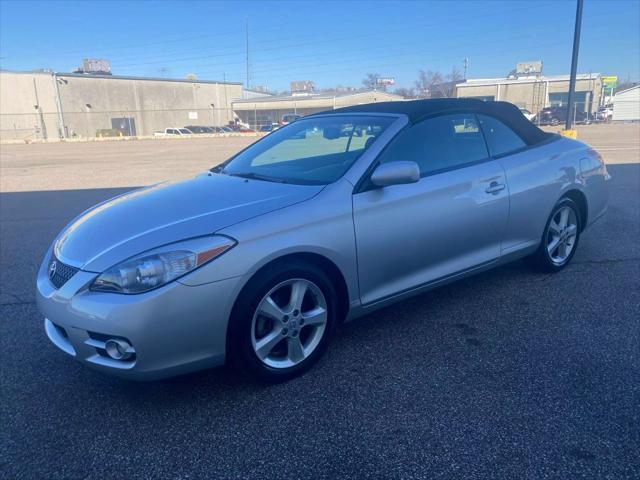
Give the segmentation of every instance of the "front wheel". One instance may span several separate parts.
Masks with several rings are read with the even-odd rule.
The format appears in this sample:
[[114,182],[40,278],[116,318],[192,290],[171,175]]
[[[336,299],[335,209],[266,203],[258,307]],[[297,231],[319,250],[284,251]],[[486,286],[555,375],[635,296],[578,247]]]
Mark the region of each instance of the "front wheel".
[[578,245],[581,229],[581,219],[578,205],[569,198],[563,198],[555,206],[546,224],[539,248],[535,253],[526,259],[529,264],[536,269],[548,272],[555,272],[560,270],[568,264],[574,255]]
[[231,320],[228,348],[234,364],[243,370],[264,381],[275,382],[286,380],[301,374],[310,368],[319,358],[325,350],[336,323],[336,293],[330,280],[324,272],[312,263],[295,262],[288,264],[282,264],[258,274],[243,291],[236,303]]

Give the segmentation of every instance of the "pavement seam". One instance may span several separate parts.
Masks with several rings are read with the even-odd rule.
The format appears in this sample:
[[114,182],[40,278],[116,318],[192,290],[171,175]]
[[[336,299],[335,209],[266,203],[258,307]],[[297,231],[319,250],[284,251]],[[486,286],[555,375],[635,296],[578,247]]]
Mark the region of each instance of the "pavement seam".
[[0,307],[5,306],[10,306],[25,305],[34,304],[37,302],[33,301],[18,301],[16,302],[0,303]]
[[640,257],[634,257],[626,259],[612,259],[598,260],[594,260],[574,261],[573,263],[574,265],[593,264],[599,265],[600,264],[606,265],[607,264],[615,264],[619,263],[639,261]]

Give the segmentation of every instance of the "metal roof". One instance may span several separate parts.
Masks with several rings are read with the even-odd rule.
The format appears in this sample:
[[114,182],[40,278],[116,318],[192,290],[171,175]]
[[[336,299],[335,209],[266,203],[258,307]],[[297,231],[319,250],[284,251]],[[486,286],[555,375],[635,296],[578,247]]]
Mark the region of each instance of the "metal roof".
[[615,99],[616,96],[626,93],[633,90],[638,89],[640,88],[640,84],[639,84],[616,92],[615,93],[613,97]]
[[132,80],[154,81],[169,82],[192,83],[206,84],[237,85],[243,85],[243,82],[234,82],[211,80],[197,80],[177,79],[158,77],[148,77],[126,76],[121,75],[74,73],[66,73],[40,70],[26,71],[1,70],[1,72],[20,74],[36,74],[55,75],[59,77],[92,78],[109,79]]
[[[457,88],[471,87],[476,86],[483,86],[501,84],[510,84],[527,83],[540,82],[569,81],[571,75],[556,75],[554,76],[521,76],[518,78],[510,78],[506,77],[473,79],[468,79],[464,82],[456,85]],[[601,77],[601,73],[590,73],[588,74],[578,74],[576,77],[577,80],[596,80]]]
[[261,97],[250,99],[234,100],[233,104],[246,103],[253,103],[274,102],[291,101],[300,102],[318,100],[329,100],[335,98],[341,98],[373,93],[383,95],[389,98],[396,98],[399,100],[404,100],[401,96],[378,90],[363,90],[365,91],[349,92],[328,92],[316,94],[300,95],[283,95],[277,96]]

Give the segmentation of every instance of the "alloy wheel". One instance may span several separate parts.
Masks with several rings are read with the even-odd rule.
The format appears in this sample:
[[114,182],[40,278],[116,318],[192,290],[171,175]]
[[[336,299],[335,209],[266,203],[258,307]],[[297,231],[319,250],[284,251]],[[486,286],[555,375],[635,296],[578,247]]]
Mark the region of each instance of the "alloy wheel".
[[312,354],[320,343],[327,326],[328,319],[327,302],[321,289],[314,283],[305,279],[298,278],[287,280],[278,284],[267,293],[258,304],[253,316],[251,330],[251,340],[253,349],[256,355],[263,363],[272,368],[280,369],[292,367],[302,362]]
[[551,261],[557,265],[562,265],[568,260],[575,246],[578,232],[578,222],[576,212],[570,206],[562,206],[554,215],[549,223],[546,236],[547,242],[547,252]]

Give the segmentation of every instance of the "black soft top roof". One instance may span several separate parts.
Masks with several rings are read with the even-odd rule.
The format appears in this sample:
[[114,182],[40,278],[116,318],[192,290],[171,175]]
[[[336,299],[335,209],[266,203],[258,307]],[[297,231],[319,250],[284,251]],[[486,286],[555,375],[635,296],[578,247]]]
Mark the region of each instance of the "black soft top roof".
[[447,113],[470,112],[484,114],[497,118],[518,133],[525,142],[530,145],[540,142],[548,138],[548,134],[541,130],[523,116],[518,107],[508,102],[496,101],[483,101],[476,99],[454,98],[445,98],[441,99],[430,99],[406,101],[383,102],[358,105],[340,108],[332,111],[321,113],[380,113],[403,114],[407,115],[411,123],[415,123],[426,117]]

